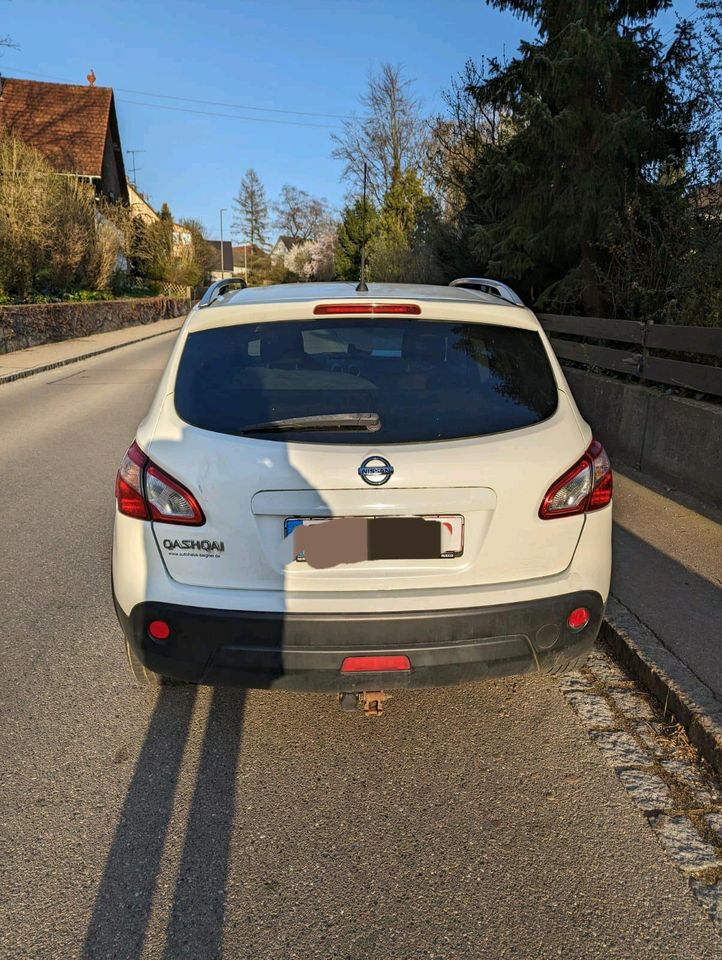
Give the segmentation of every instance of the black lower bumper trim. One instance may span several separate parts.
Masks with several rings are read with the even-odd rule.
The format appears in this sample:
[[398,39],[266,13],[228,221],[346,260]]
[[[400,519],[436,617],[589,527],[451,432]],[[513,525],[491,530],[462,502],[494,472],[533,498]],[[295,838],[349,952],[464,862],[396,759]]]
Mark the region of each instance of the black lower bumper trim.
[[[137,604],[128,616],[115,604],[121,626],[136,655],[149,669],[173,678],[202,683],[226,683],[250,687],[332,691],[349,691],[452,684],[486,677],[518,674],[557,668],[560,662],[584,656],[591,648],[600,626],[604,604],[599,593],[581,591],[540,600],[478,608],[377,614],[287,614],[209,609],[152,602]],[[409,658],[411,670],[379,673],[341,673],[341,665],[347,656],[402,654]],[[573,631],[565,624],[569,612],[580,605],[590,610],[590,622],[580,631]],[[152,620],[165,620],[172,628],[169,638],[161,643],[150,638],[147,627]]]

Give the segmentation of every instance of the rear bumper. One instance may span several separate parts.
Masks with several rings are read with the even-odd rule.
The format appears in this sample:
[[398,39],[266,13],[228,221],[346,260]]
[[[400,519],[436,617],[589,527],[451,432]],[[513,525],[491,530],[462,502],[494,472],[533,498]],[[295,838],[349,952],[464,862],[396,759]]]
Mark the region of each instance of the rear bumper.
[[[355,691],[454,684],[479,679],[561,668],[567,662],[590,651],[602,620],[604,599],[594,591],[580,591],[549,598],[494,606],[451,610],[373,614],[286,614],[220,610],[151,602],[137,604],[127,616],[116,603],[119,622],[135,653],[148,668],[163,675],[192,682],[327,692]],[[341,665],[347,656],[404,654],[410,659],[410,671],[341,674]],[[575,632],[566,626],[567,615],[581,605],[592,613],[587,627]],[[148,635],[149,623],[160,618],[171,626],[170,638],[160,643]]]

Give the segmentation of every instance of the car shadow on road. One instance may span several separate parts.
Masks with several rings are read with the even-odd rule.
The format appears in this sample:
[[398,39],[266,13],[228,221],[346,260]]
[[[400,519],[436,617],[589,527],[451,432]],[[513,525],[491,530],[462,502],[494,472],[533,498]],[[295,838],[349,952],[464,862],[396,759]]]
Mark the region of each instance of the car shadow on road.
[[176,884],[164,955],[169,960],[180,955],[195,957],[215,957],[220,955],[224,916],[225,890],[234,817],[236,778],[242,733],[245,690],[217,687],[213,691],[210,712],[206,727],[196,783],[188,818],[186,833]]
[[[143,953],[165,846],[171,824],[176,791],[197,697],[197,688],[161,688],[142,745],[105,866],[81,954],[82,960],[139,960]],[[224,916],[225,890],[234,813],[234,797],[244,711],[244,691],[215,687],[212,696],[175,885],[163,957],[214,957],[220,955]]]

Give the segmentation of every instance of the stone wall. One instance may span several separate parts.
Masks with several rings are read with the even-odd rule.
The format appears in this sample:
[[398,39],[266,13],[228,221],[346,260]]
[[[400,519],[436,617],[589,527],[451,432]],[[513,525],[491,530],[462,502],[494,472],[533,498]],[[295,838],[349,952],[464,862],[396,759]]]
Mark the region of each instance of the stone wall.
[[105,301],[54,303],[13,305],[0,305],[0,353],[6,353],[45,343],[75,338],[127,327],[152,323],[162,319],[185,315],[190,310],[191,300],[178,298],[158,297]]

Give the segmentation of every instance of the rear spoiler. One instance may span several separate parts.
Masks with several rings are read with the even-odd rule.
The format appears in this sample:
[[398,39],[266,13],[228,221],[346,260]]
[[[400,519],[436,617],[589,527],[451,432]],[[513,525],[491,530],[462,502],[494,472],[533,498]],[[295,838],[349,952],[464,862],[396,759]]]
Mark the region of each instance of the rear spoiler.
[[461,287],[467,289],[476,290],[493,295],[503,300],[518,306],[524,306],[523,301],[509,286],[498,280],[486,278],[467,277],[456,279],[450,282],[449,286],[454,287]]

